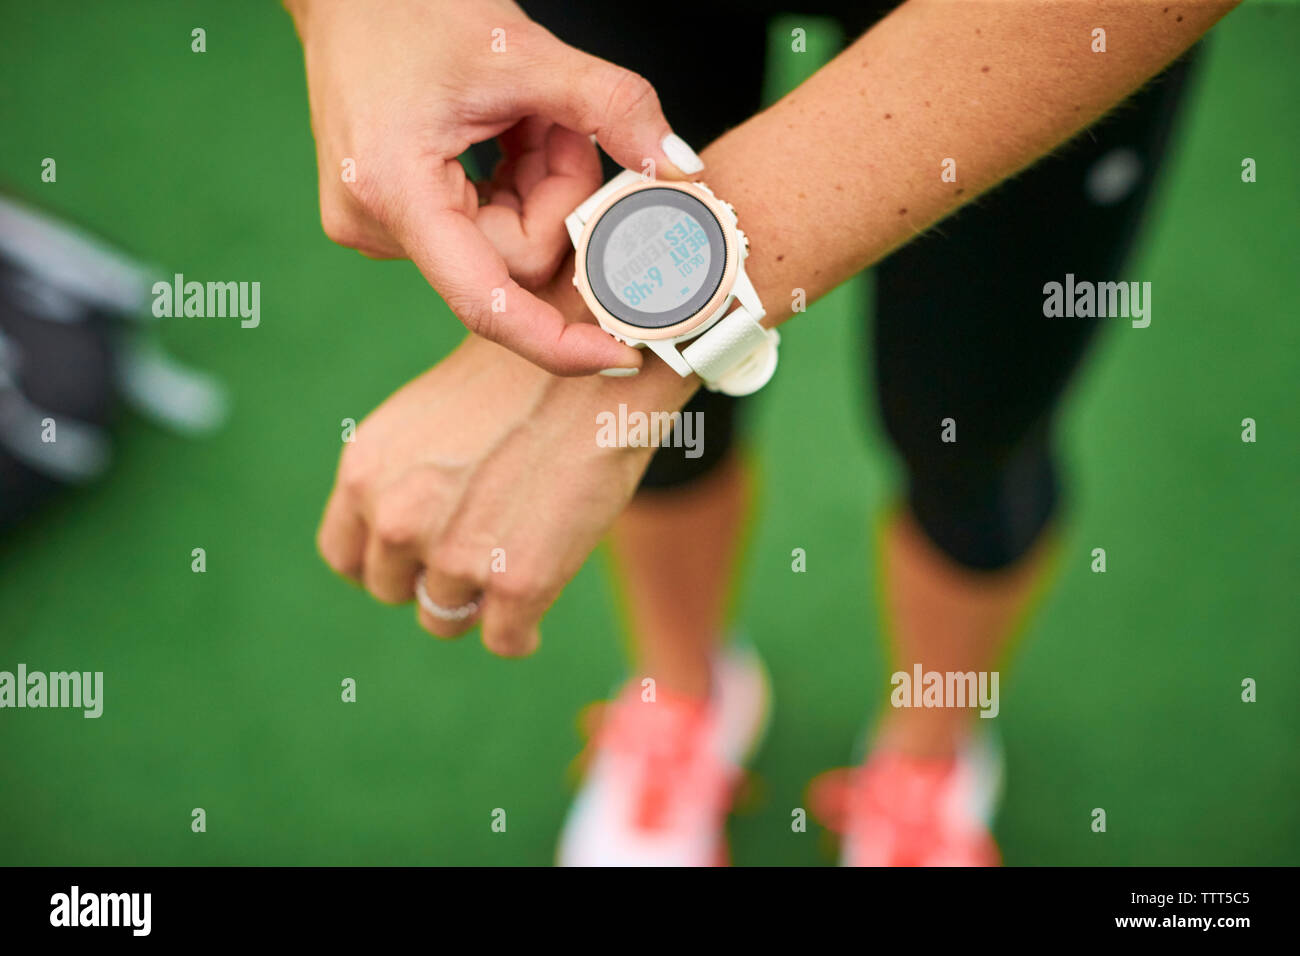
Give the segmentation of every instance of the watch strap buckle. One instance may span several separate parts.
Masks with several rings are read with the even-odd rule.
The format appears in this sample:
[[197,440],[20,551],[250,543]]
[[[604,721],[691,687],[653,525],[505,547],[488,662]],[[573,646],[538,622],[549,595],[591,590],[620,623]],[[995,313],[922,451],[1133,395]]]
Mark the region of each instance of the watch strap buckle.
[[711,390],[734,396],[743,396],[757,391],[771,379],[777,365],[780,336],[776,330],[764,328],[746,307],[740,306],[724,317],[682,351],[683,358]]

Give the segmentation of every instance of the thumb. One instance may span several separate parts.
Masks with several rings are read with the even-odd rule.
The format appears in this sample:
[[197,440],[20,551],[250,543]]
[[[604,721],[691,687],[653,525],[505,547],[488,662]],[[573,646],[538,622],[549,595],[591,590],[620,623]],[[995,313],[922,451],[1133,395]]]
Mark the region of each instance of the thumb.
[[509,277],[507,265],[487,236],[462,212],[440,206],[435,197],[425,196],[418,185],[406,189],[402,216],[396,224],[396,234],[410,258],[470,331],[503,345],[551,373],[564,376],[583,375],[615,368],[638,368],[643,359],[635,349],[620,343],[593,323],[581,321],[569,322],[559,309],[524,289]]
[[574,131],[595,136],[600,146],[625,169],[643,173],[646,159],[653,160],[657,179],[682,179],[702,171],[704,163],[685,141],[675,135],[663,113],[654,87],[639,74],[567,46],[559,63],[545,67],[535,79],[528,105],[531,109]]

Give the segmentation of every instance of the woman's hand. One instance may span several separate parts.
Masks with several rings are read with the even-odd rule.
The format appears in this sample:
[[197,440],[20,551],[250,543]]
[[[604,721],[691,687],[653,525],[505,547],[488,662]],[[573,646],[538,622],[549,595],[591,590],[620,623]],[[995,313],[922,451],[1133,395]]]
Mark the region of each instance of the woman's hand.
[[[286,0],[304,46],[314,134],[317,142],[322,222],[330,238],[374,257],[410,257],[469,330],[501,344],[556,374],[585,374],[609,368],[639,366],[640,355],[588,324],[567,325],[557,310],[528,291],[548,279],[570,247],[562,220],[600,184],[600,165],[590,135],[620,164],[639,171],[649,158],[661,178],[681,178],[703,166],[671,132],[653,88],[641,76],[563,44],[508,0]],[[505,159],[481,197],[456,158],[473,143],[500,136]],[[666,143],[678,165],[663,151]]]
[[[635,491],[654,448],[605,447],[597,442],[599,412],[617,413],[620,402],[635,410],[678,411],[697,386],[656,361],[636,378],[560,378],[549,375],[494,344],[472,336],[446,360],[394,394],[362,423],[344,454],[318,537],[320,552],[334,569],[361,582],[378,600],[398,604],[412,599],[418,575],[425,573],[428,596],[438,606],[452,610],[479,601],[479,612],[463,621],[441,619],[420,608],[421,625],[439,637],[457,637],[481,619],[484,645],[495,653],[511,657],[531,653],[539,643],[538,622]],[[573,315],[583,306],[565,281],[543,294]]]

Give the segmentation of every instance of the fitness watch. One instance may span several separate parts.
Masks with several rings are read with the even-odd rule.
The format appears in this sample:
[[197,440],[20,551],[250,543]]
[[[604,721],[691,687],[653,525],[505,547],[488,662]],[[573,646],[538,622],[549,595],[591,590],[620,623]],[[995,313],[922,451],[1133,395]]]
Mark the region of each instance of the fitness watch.
[[635,347],[648,347],[682,377],[697,373],[709,389],[736,396],[754,393],[772,377],[778,361],[779,333],[759,324],[765,312],[744,267],[749,241],[738,227],[736,212],[702,183],[647,179],[637,172],[624,171],[583,202],[565,221],[576,251],[575,285],[602,328],[618,340]]

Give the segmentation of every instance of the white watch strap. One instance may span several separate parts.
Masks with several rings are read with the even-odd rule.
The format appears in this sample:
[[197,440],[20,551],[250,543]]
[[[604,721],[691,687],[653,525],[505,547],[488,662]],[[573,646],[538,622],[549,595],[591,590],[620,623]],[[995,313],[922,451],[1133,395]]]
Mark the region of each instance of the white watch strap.
[[731,312],[682,350],[683,358],[711,390],[737,396],[749,394],[759,389],[773,376],[777,363],[779,332],[764,328],[743,305]]

